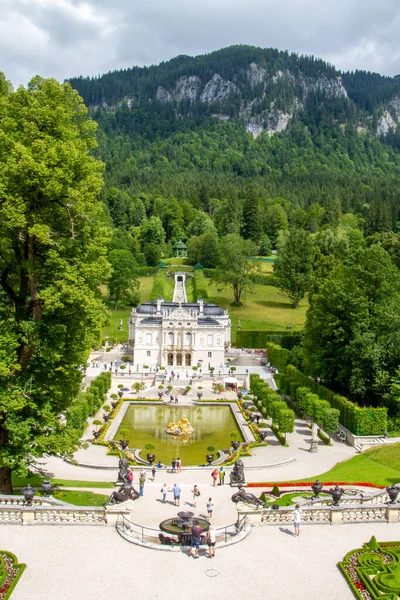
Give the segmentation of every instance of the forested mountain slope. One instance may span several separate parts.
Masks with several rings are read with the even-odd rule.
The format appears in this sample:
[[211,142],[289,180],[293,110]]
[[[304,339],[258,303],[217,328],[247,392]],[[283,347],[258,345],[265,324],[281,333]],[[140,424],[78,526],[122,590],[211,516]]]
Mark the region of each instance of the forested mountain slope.
[[[80,77],[70,81],[83,97],[99,127],[99,155],[107,164],[104,196],[115,224],[126,228],[138,226],[145,217],[161,217],[167,242],[178,236],[188,240],[195,233],[188,228],[200,211],[206,213],[219,235],[243,229],[243,207],[250,194],[256,198],[262,231],[274,239],[278,225],[293,221],[314,231],[325,224],[337,225],[343,214],[354,213],[358,225],[366,233],[395,230],[398,222],[400,165],[398,123],[400,112],[400,79],[362,72],[342,73],[320,59],[247,46],[235,46],[197,57],[180,56],[157,66],[129,68],[91,79]],[[161,206],[166,200],[171,206],[178,200],[179,212],[173,227],[168,221]],[[308,214],[315,212],[314,205],[322,207],[317,217]],[[271,212],[280,216],[272,220]]]

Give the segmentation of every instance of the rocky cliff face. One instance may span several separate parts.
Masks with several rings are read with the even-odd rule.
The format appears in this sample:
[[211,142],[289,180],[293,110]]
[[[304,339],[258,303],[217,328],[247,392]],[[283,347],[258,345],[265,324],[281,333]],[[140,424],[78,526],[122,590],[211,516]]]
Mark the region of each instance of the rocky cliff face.
[[[167,89],[161,86],[157,89],[156,100],[163,103],[174,102],[178,104],[185,99],[191,103],[198,102],[211,106],[229,99],[234,93],[238,99],[240,107],[236,114],[228,116],[225,112],[215,112],[210,115],[223,120],[230,118],[238,118],[245,126],[247,130],[255,137],[265,131],[271,135],[285,130],[290,120],[298,109],[302,109],[307,98],[310,94],[318,92],[328,98],[347,98],[347,92],[340,77],[334,78],[329,78],[323,75],[316,79],[307,78],[300,74],[295,77],[289,70],[278,71],[270,77],[265,68],[252,61],[247,69],[240,72],[234,81],[224,79],[216,72],[211,79],[204,84],[199,77],[191,75],[182,76],[177,80],[173,89]],[[275,88],[279,91],[281,85],[291,94],[292,99],[288,111],[275,109],[275,100],[270,101],[268,109],[261,106],[267,97],[268,91]],[[254,97],[250,100],[244,100],[249,94],[249,87]]]

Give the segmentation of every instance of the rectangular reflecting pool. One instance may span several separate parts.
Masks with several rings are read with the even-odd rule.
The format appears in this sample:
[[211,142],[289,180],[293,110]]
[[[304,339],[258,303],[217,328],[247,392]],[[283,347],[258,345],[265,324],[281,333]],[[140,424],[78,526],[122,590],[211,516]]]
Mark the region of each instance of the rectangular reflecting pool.
[[[156,446],[153,452],[156,457],[156,462],[159,460],[169,466],[173,458],[181,457],[183,466],[206,464],[207,446],[213,446],[218,450],[229,450],[232,439],[230,435],[233,430],[238,434],[237,441],[244,441],[234,416],[229,406],[174,406],[150,404],[142,405],[130,404],[114,437],[115,440],[128,439],[130,448],[141,448],[141,458],[146,459],[147,452],[144,447],[151,442]],[[184,416],[188,419],[194,430],[187,441],[183,441],[178,437],[167,434],[166,429],[170,423],[177,423]],[[127,429],[129,433],[126,437],[120,434],[121,429]]]

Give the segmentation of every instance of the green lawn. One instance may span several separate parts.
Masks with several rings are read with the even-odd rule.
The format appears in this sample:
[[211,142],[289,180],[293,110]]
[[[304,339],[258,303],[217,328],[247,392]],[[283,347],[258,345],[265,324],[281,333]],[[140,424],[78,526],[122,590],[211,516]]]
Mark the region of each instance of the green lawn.
[[[117,340],[121,342],[124,342],[128,340],[128,326],[127,322],[132,309],[132,307],[122,304],[118,304],[117,308],[113,310],[113,303],[106,301],[107,306],[110,312],[110,319],[109,324],[102,329],[102,338],[109,337],[109,340]],[[140,287],[141,303],[149,301],[154,280],[154,277],[151,276],[139,277]],[[171,286],[173,291],[173,282],[168,281],[168,288],[170,292]],[[122,318],[123,330],[119,330],[120,321]],[[106,289],[101,290],[106,298],[107,293]]]
[[[303,329],[308,305],[307,299],[302,301],[298,309],[293,309],[289,300],[279,292],[277,288],[271,286],[255,285],[252,293],[247,295],[243,300],[243,305],[239,307],[232,307],[233,296],[230,287],[218,292],[216,285],[207,278],[209,297],[208,301],[218,304],[224,309],[228,309],[232,322],[232,343],[235,344],[238,319],[243,330],[283,330],[287,327],[297,330]],[[122,342],[128,340],[128,330],[127,321],[131,311],[131,307],[120,304],[116,310],[111,309],[111,303],[107,303],[111,313],[110,324],[102,330],[102,336]],[[149,301],[154,278],[151,276],[139,278],[140,284],[141,302]],[[165,301],[171,301],[173,296],[174,282],[173,278],[167,278]],[[192,279],[188,279],[186,286],[188,301],[192,302],[197,301],[194,297],[193,283]],[[123,331],[118,329],[122,317]],[[273,263],[261,263],[268,267]]]
[[369,450],[346,461],[339,463],[329,471],[325,473],[316,475],[315,477],[301,480],[302,481],[313,481],[317,478],[321,481],[340,481],[352,483],[361,482],[367,482],[377,484],[375,485],[389,486],[400,482],[400,443]]
[[245,297],[242,306],[238,307],[231,306],[233,298],[231,290],[227,288],[219,292],[214,283],[213,285],[208,279],[209,301],[219,304],[223,309],[228,309],[232,322],[232,342],[235,343],[238,320],[240,320],[242,330],[283,330],[289,326],[294,330],[300,330],[304,325],[308,304],[307,300],[301,301],[298,309],[293,309],[289,300],[281,294],[277,288],[271,286],[255,285],[253,292]]
[[[115,487],[114,483],[104,482],[97,482],[77,480],[73,480],[55,479],[57,478],[51,480],[54,485],[58,488],[66,488],[70,487],[77,488],[89,488],[93,489],[100,488],[113,488]],[[43,476],[30,474],[26,477],[20,477],[13,474],[12,477],[12,483],[13,487],[24,487],[29,484],[35,488],[39,488],[45,478]]]
[[109,499],[109,495],[98,494],[88,491],[71,491],[64,490],[60,491],[57,491],[53,494],[56,499],[78,506],[103,506],[105,502]]

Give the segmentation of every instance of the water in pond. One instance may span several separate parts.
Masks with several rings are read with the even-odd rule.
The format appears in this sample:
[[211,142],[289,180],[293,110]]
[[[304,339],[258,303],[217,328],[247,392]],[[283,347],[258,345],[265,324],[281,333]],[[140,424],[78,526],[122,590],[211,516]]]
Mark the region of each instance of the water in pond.
[[[147,444],[152,443],[156,446],[153,452],[156,456],[156,461],[161,460],[164,464],[169,465],[173,458],[181,457],[183,466],[205,464],[205,456],[209,453],[206,447],[213,446],[217,449],[226,449],[230,447],[231,439],[230,435],[232,431],[237,431],[239,440],[243,439],[235,419],[229,406],[184,406],[137,405],[131,404],[128,409],[114,439],[119,440],[125,438],[119,433],[122,428],[128,429],[129,433],[126,437],[129,441],[130,448],[142,448],[141,457],[146,458],[147,451],[143,449]],[[184,415],[195,429],[186,442],[165,432],[170,422],[177,423]]]

